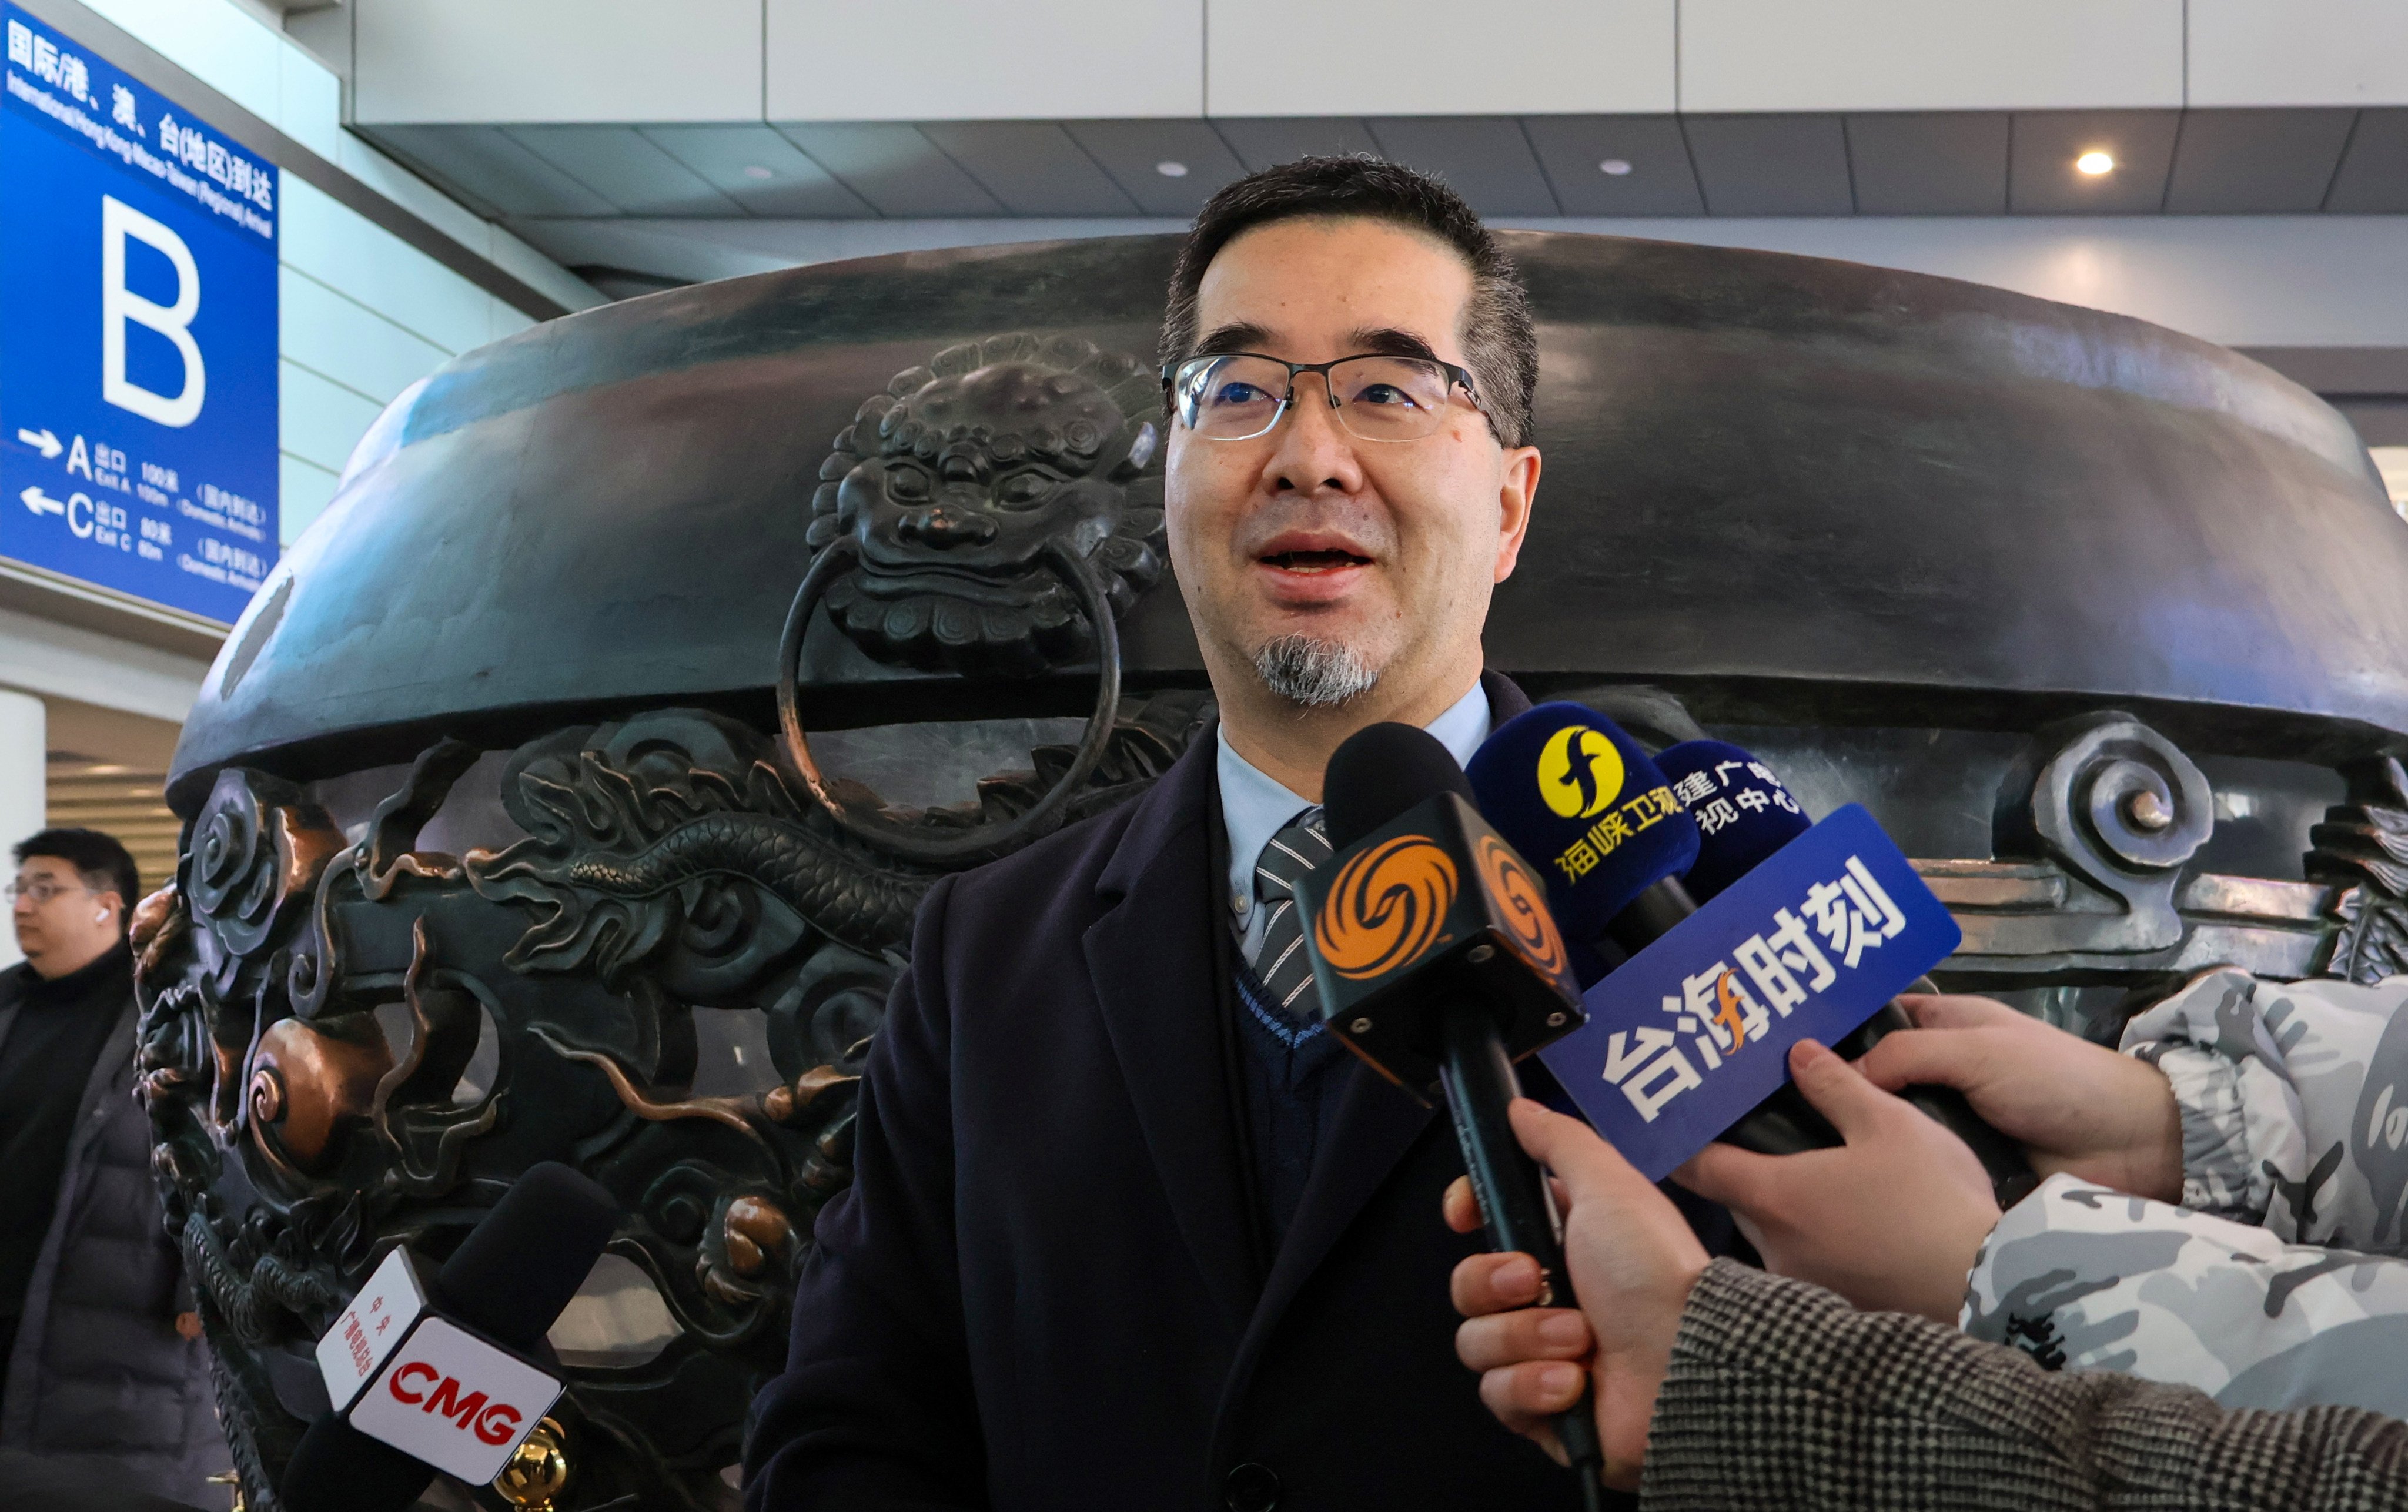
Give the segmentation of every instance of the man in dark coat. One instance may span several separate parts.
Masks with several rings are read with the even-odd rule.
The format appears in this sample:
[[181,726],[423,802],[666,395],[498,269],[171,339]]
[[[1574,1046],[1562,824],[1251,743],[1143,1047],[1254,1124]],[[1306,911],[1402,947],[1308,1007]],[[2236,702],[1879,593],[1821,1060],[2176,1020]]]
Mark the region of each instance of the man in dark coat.
[[753,1512],[896,1508],[1105,1509],[1564,1508],[1578,1505],[1571,1478],[1491,1421],[1453,1354],[1447,1275],[1472,1243],[1441,1231],[1434,1205],[1461,1164],[1448,1122],[1343,1053],[1319,1026],[1287,888],[1329,850],[1317,827],[1323,765],[1347,735],[1382,720],[1426,726],[1461,758],[1527,701],[1482,667],[1481,634],[1493,587],[1514,568],[1541,467],[1527,433],[1537,353],[1521,286],[1479,220],[1443,185],[1369,159],[1313,159],[1259,174],[1222,190],[1203,210],[1172,280],[1166,329],[1168,541],[1221,717],[1140,800],[931,890],[862,1091],[854,1185],[827,1206],[796,1297],[789,1370],[758,1398],[745,1461]]
[[150,1167],[149,1122],[134,1094],[135,1002],[125,919],[139,884],[132,859],[117,841],[93,830],[44,830],[14,848],[18,869],[9,892],[16,939],[26,960],[0,974],[0,1454],[38,1456],[50,1473],[135,1501],[138,1491],[194,1505],[226,1506],[227,1497],[207,1480],[231,1464],[213,1408],[208,1364],[177,1252],[165,1233]]

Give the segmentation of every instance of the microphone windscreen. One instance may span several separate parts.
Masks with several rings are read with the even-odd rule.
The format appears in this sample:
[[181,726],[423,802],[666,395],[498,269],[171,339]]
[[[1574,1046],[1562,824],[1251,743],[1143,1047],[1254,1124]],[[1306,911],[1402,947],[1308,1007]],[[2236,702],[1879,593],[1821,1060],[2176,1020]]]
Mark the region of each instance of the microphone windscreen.
[[1326,767],[1323,792],[1326,828],[1333,850],[1342,850],[1422,801],[1450,791],[1471,802],[1472,791],[1461,768],[1441,742],[1422,729],[1394,721],[1369,725],[1345,740],[1333,754]]
[[1538,706],[1498,729],[1473,757],[1468,772],[1482,813],[1545,877],[1553,911],[1566,934],[1585,941],[1603,934],[1606,923],[1651,884],[1684,872],[1698,856],[1698,828],[1681,809],[1668,781],[1641,748],[1611,720],[1582,705],[1559,702]]
[[436,1300],[457,1320],[522,1353],[533,1351],[591,1272],[619,1222],[620,1205],[606,1189],[566,1164],[548,1162],[528,1167],[455,1249],[430,1284]]
[[330,1412],[314,1420],[295,1447],[278,1489],[285,1512],[401,1512],[416,1504],[436,1475],[430,1465],[351,1426],[339,1414]]
[[1698,855],[1684,879],[1693,899],[1702,905],[1813,826],[1801,806],[1763,763],[1742,748],[1717,740],[1697,739],[1671,746],[1655,758],[1696,824],[1700,837]]

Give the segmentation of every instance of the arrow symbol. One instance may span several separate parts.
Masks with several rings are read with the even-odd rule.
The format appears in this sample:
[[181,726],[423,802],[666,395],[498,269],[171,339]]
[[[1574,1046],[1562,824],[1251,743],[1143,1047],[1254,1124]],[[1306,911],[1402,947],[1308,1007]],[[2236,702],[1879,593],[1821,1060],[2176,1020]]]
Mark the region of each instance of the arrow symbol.
[[55,459],[64,448],[63,443],[47,428],[37,432],[21,427],[16,435],[21,442],[40,451],[46,460]]
[[19,496],[28,509],[37,516],[47,513],[64,515],[68,511],[66,503],[46,495],[37,485],[28,487],[22,491]]

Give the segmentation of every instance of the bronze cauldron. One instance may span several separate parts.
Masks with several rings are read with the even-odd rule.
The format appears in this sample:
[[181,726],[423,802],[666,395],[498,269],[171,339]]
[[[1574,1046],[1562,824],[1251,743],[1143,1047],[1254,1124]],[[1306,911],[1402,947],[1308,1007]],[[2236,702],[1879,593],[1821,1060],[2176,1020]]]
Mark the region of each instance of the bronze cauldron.
[[[1173,241],[1135,238],[893,256],[675,291],[551,322],[459,360],[403,395],[364,441],[334,505],[276,570],[226,645],[183,734],[169,794],[189,827],[178,878],[141,910],[142,1072],[169,1216],[196,1283],[249,1506],[265,1512],[308,1407],[308,1348],[337,1305],[397,1240],[440,1255],[527,1163],[568,1160],[617,1191],[628,1219],[554,1340],[574,1379],[553,1424],[563,1508],[724,1506],[748,1400],[781,1360],[793,1282],[820,1205],[848,1179],[855,1079],[919,896],[933,879],[1125,798],[1157,776],[1210,718],[1201,667],[1161,545],[1161,409],[1152,360]],[[1968,943],[1943,974],[2071,1023],[2113,1028],[2119,1005],[2211,962],[2371,978],[2407,960],[2408,536],[2347,423],[2308,392],[2231,352],[2133,321],[1928,277],[1797,257],[1569,235],[1514,235],[1541,323],[1543,487],[1530,545],[1490,620],[1489,661],[1538,692],[1593,697],[1647,739],[1711,732],[1756,748],[1815,807],[1866,802],[1961,917]]]

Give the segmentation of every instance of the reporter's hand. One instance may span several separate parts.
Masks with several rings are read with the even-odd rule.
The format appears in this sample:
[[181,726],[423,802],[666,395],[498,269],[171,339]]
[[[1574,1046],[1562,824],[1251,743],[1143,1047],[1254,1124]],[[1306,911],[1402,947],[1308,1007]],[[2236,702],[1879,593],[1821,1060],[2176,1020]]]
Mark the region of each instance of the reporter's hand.
[[1957,995],[1914,995],[1899,1001],[1918,1027],[1887,1034],[1857,1063],[1868,1079],[1888,1091],[1917,1082],[1957,1088],[1986,1122],[2027,1147],[2035,1171],[2044,1177],[2060,1171],[2132,1194],[2177,1204],[2183,1186],[2181,1118],[2170,1083],[2157,1066],[2094,1044],[1989,999]]
[[[1685,1304],[1708,1256],[1670,1200],[1584,1124],[1518,1098],[1510,1111],[1522,1148],[1552,1171],[1564,1217],[1566,1262],[1582,1310],[1533,1307],[1541,1277],[1536,1261],[1522,1253],[1478,1254],[1460,1262],[1453,1275],[1452,1300],[1468,1319],[1457,1331],[1457,1355],[1481,1376],[1481,1399],[1500,1420],[1565,1462],[1551,1419],[1578,1401],[1586,1361],[1609,1486],[1636,1488],[1650,1421]],[[1481,1222],[1469,1180],[1458,1177],[1444,1193],[1444,1218],[1456,1232],[1473,1232]]]
[[1962,1141],[1916,1108],[1870,1084],[1839,1056],[1813,1041],[1800,1041],[1790,1052],[1790,1072],[1804,1095],[1842,1134],[1845,1146],[1786,1156],[1759,1155],[1725,1144],[1712,1144],[1673,1174],[1684,1186],[1728,1207],[1770,1270],[1834,1291],[1862,1309],[1914,1313],[1954,1326],[1975,1255],[2000,1215],[1981,1163]]

